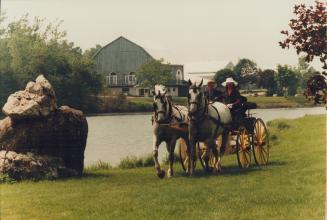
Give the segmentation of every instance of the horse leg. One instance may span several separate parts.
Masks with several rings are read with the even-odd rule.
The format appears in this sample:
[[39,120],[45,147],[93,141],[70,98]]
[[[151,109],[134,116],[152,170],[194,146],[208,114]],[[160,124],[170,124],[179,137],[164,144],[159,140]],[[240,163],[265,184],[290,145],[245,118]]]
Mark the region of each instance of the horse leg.
[[227,143],[229,136],[229,132],[228,130],[224,130],[224,131],[222,135],[222,144],[221,148],[217,149],[218,156],[217,159],[217,163],[216,167],[218,172],[221,172],[222,169],[221,164],[221,157],[224,153],[227,145]]
[[173,175],[173,169],[174,157],[174,153],[176,142],[176,138],[172,138],[172,139],[169,143],[169,145],[167,142],[167,149],[169,153],[169,166],[168,173],[168,177],[172,177]]
[[191,177],[194,173],[195,152],[196,146],[196,142],[194,138],[190,135],[189,139],[190,145],[189,158],[189,165],[188,163],[189,169],[189,174]]
[[[184,138],[184,140],[187,146],[187,154],[189,158],[191,154],[191,151],[190,142],[188,138],[186,138],[188,137]],[[190,174],[190,158],[189,160],[188,167],[186,167],[186,173],[189,174]]]
[[205,142],[205,155],[204,159],[205,167],[205,171],[210,172],[211,172],[211,169],[209,165],[210,155],[210,144],[209,142]]
[[230,132],[226,129],[225,129],[222,134],[222,144],[220,148],[220,154],[223,155],[226,149],[228,139],[229,133]]
[[215,172],[219,172],[220,170],[218,166],[218,162],[220,157],[219,158],[219,154],[216,144],[216,140],[213,136],[212,138],[210,138],[208,145],[209,145],[209,149],[211,149],[213,153],[215,159],[214,168]]
[[159,161],[158,160],[158,149],[161,142],[161,140],[160,142],[156,136],[155,135],[153,140],[154,144],[153,157],[155,165],[155,166],[157,173],[157,174],[159,178],[163,178],[165,175],[165,171],[161,170]]

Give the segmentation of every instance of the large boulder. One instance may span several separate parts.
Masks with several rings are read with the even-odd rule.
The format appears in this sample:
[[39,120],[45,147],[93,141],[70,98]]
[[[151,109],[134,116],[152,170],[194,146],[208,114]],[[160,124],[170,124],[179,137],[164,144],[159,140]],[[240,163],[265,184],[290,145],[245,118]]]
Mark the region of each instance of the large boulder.
[[38,118],[14,120],[9,117],[5,118],[0,124],[0,150],[12,151],[19,153],[24,153],[31,152],[40,155],[47,155],[61,158],[67,168],[75,169],[79,173],[81,173],[83,169],[84,154],[88,130],[87,122],[81,111],[75,110],[66,106],[61,107],[49,117],[43,118]]
[[[30,82],[24,91],[16,92],[8,98],[8,102],[4,106],[3,111],[7,116],[4,120],[0,121],[0,152],[13,152],[22,155],[31,155],[36,156],[41,160],[48,161],[48,157],[55,158],[62,162],[62,166],[70,170],[73,170],[72,174],[82,174],[84,163],[84,154],[88,131],[88,125],[85,117],[81,111],[73,109],[67,106],[57,108],[55,94],[50,84],[43,76],[39,76],[35,82]],[[14,160],[14,164],[20,164],[24,166],[30,166],[26,159],[19,163],[16,161],[25,158],[21,156]],[[15,179],[19,179],[16,174],[19,173],[23,176],[34,176],[28,174],[30,169],[28,168],[21,172],[15,172]],[[9,171],[8,167],[3,167],[6,163],[0,163],[0,174]],[[41,166],[48,166],[53,163],[44,162],[37,170],[48,169]],[[44,157],[42,160],[38,157]],[[24,171],[28,172],[23,175]]]
[[24,154],[11,151],[0,151],[0,182],[5,180],[6,177],[17,180],[30,179],[38,180],[43,179],[55,179],[60,177],[67,176],[77,175],[76,171],[65,167],[61,159],[56,157],[44,156],[36,155],[32,153],[28,153]]

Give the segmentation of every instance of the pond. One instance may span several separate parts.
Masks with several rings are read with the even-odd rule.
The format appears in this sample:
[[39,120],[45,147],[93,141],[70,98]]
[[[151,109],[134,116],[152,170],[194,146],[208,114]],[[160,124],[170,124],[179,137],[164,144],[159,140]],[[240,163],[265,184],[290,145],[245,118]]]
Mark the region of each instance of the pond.
[[[140,156],[146,155],[152,153],[152,136],[151,113],[145,113],[143,114],[129,114],[107,115],[87,117],[87,119],[89,126],[89,131],[87,145],[85,152],[85,166],[89,165],[99,160],[108,162],[114,166],[118,164],[121,158],[131,155]],[[316,107],[314,108],[305,108],[261,109],[252,110],[254,117],[261,118],[266,122],[278,118],[288,118],[288,119],[301,117],[307,114],[326,114],[326,110],[321,107]],[[166,148],[164,144],[162,144],[159,149],[159,159],[161,160],[166,154]]]

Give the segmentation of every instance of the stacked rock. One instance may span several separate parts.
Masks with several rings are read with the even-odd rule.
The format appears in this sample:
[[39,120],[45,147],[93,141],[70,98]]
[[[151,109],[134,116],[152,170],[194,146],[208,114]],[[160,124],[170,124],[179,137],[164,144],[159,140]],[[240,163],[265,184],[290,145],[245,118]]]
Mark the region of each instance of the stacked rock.
[[7,103],[3,106],[3,113],[7,116],[4,120],[0,121],[0,175],[5,175],[15,179],[20,179],[31,178],[35,179],[50,178],[56,178],[69,175],[81,175],[84,167],[84,154],[88,131],[88,127],[86,119],[82,112],[71,108],[67,106],[57,107],[55,93],[51,85],[43,75],[39,75],[35,82],[28,82],[25,90],[17,92],[9,96]]

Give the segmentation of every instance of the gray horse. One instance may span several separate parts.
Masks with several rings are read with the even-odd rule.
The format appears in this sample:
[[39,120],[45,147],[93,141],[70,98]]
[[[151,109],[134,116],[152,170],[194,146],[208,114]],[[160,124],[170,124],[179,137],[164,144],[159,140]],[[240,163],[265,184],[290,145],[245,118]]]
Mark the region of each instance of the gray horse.
[[[192,84],[191,80],[189,80],[188,108],[189,112],[189,138],[191,150],[192,157],[190,157],[191,160],[193,159],[196,151],[196,146],[197,142],[203,142],[206,147],[206,155],[204,159],[206,166],[206,171],[211,171],[208,165],[210,148],[212,150],[215,156],[216,162],[214,167],[218,173],[221,170],[220,153],[216,146],[216,140],[219,135],[222,135],[222,147],[225,147],[226,145],[228,134],[228,130],[232,119],[230,111],[226,105],[222,103],[218,102],[209,103],[205,95],[201,90],[203,78],[201,82],[197,87],[196,83]],[[193,174],[194,170],[194,163],[190,160],[190,174]]]
[[163,178],[165,175],[165,171],[161,169],[158,159],[158,150],[159,146],[162,142],[166,143],[167,150],[169,154],[169,162],[168,177],[172,177],[173,175],[174,152],[177,139],[183,138],[187,146],[189,152],[190,147],[188,139],[188,112],[186,107],[178,105],[173,105],[171,99],[166,96],[166,92],[161,94],[159,90],[158,95],[153,91],[153,95],[154,99],[153,104],[154,109],[153,122],[153,156],[158,177]]

